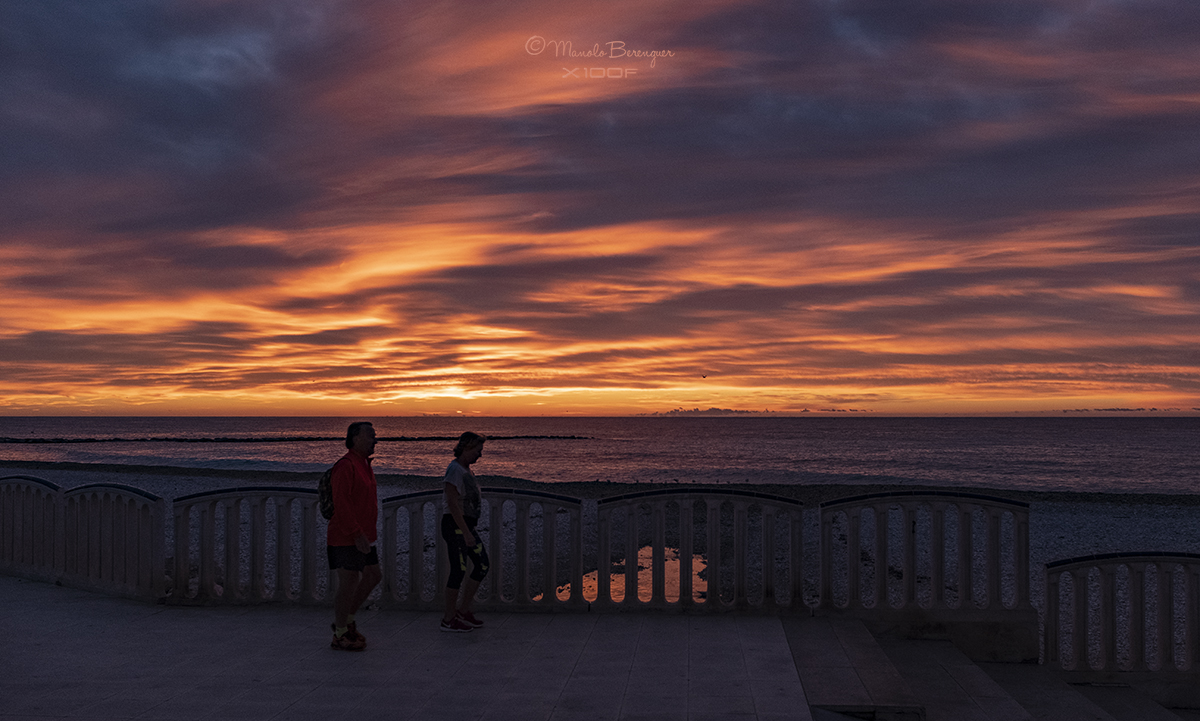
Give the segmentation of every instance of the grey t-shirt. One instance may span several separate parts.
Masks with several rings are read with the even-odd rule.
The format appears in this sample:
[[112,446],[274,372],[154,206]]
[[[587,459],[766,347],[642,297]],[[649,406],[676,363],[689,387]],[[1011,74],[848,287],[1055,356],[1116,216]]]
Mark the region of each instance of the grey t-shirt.
[[[450,462],[446,472],[444,482],[453,485],[458,491],[461,501],[463,516],[478,519],[480,516],[481,500],[480,489],[473,473],[456,460]],[[448,499],[444,492],[443,497],[443,511],[447,515],[450,511]]]

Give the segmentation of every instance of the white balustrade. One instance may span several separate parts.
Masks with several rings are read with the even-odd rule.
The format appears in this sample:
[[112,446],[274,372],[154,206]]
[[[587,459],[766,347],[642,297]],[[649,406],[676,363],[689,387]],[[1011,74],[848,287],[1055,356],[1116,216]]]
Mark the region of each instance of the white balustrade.
[[172,602],[255,603],[274,601],[326,603],[332,583],[327,569],[325,523],[317,512],[317,494],[314,490],[285,487],[247,487],[197,493],[174,499],[174,545]]
[[37,478],[17,475],[0,478],[0,572],[40,580],[57,581],[62,573],[64,545],[62,541],[63,528],[61,491],[57,485]]
[[[820,607],[876,610],[892,607],[891,599],[898,596],[900,609],[1029,609],[1029,512],[1027,503],[974,494],[931,491],[871,494],[821,503]],[[947,560],[954,559],[957,604],[947,598]],[[927,568],[930,591],[923,604],[918,593],[918,564]],[[863,523],[867,510],[874,519],[873,542],[869,547],[862,542]],[[1006,572],[1013,577],[1011,603],[1003,603],[1002,577]],[[888,578],[893,575],[889,560],[898,557],[899,588],[892,592]],[[834,529],[845,524],[845,543],[834,537]],[[845,604],[838,604],[834,587],[845,588]],[[954,544],[948,542],[946,530],[951,523],[955,527]],[[873,572],[873,586],[864,589],[862,579]],[[900,528],[892,530],[893,511],[897,512]],[[1006,513],[1009,517],[1007,538],[1002,536]],[[927,533],[918,533],[918,520],[929,529]],[[977,577],[976,567],[981,559],[983,579]],[[982,536],[983,546],[976,545],[976,536]]]
[[166,502],[153,494],[131,487],[113,484],[91,484],[62,491],[63,538],[62,580],[69,585],[134,597],[159,598],[165,591],[164,558],[163,554]]
[[[481,609],[498,610],[507,607],[540,608],[587,608],[582,593],[583,580],[581,503],[578,499],[544,492],[513,489],[483,489],[482,494],[484,516],[478,524],[482,541],[486,539],[490,566],[476,605]],[[381,562],[383,569],[383,601],[390,606],[413,609],[440,609],[447,570],[447,558],[440,532],[442,491],[438,490],[405,494],[384,499]],[[567,560],[563,569],[558,567],[558,513],[567,515]],[[565,598],[559,598],[560,578],[566,578],[569,591]],[[512,506],[512,524],[505,523],[505,506]],[[540,578],[531,578],[530,568],[541,565]],[[540,547],[535,549],[530,543],[540,534]],[[433,562],[426,551],[433,551]]]
[[[802,504],[796,500],[764,494],[717,489],[691,490],[664,489],[605,498],[598,502],[597,595],[594,604],[599,608],[690,608],[706,610],[744,609],[753,606],[765,609],[802,606]],[[612,560],[614,547],[622,554],[624,566],[624,593],[620,600],[614,599],[612,584]],[[650,560],[650,598],[642,600],[639,587],[639,557],[648,545]],[[696,554],[696,513],[702,513],[704,553]],[[649,543],[644,544],[639,533],[639,516],[649,513]],[[692,578],[702,570],[706,587],[702,600],[697,600]],[[678,556],[677,572],[667,579],[666,558],[668,551]],[[676,528],[667,528],[667,516],[671,506],[675,506]],[[777,593],[781,578],[786,578],[788,591],[781,600]],[[732,512],[730,524],[722,523],[722,507]],[[613,526],[624,526],[624,538],[614,538]],[[749,525],[752,510],[758,533],[751,537]],[[667,598],[667,588],[678,589],[678,599],[673,601]],[[756,571],[757,583],[748,583],[749,570]],[[785,554],[782,566],[775,561],[779,550]],[[730,576],[729,584],[723,583],[723,576]],[[778,544],[777,535],[782,535],[782,548]],[[675,542],[668,546],[668,533]],[[724,586],[729,598],[722,598]]]
[[1200,554],[1181,554],[1141,552],[1094,555],[1058,561],[1046,565],[1045,663],[1057,668],[1078,671],[1182,671],[1199,669],[1198,634],[1200,630]]

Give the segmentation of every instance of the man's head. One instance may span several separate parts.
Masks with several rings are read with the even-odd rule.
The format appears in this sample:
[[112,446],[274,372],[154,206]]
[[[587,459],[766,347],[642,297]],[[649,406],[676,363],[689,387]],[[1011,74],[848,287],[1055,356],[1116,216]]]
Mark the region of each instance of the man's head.
[[350,424],[347,431],[345,444],[347,448],[356,452],[364,457],[368,457],[373,453],[376,443],[376,434],[371,422],[355,422]]

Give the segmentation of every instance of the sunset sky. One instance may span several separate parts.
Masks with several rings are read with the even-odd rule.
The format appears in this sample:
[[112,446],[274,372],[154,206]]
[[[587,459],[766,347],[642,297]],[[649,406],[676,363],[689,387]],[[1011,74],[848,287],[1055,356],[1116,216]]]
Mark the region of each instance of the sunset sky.
[[0,7],[0,414],[626,414],[686,408],[898,414],[1052,412],[1129,408],[1195,414],[1200,407],[1200,3],[1193,0],[912,0],[516,2],[502,3],[302,0],[8,1]]

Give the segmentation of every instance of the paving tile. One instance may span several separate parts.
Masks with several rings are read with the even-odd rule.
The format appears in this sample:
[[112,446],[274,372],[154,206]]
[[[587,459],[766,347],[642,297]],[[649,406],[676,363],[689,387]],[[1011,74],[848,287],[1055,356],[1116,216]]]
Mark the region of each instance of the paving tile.
[[510,706],[499,706],[490,709],[480,716],[480,721],[544,721],[550,718],[554,710],[554,703],[547,701],[532,701],[527,704],[522,704]]
[[799,668],[798,670],[803,688],[810,705],[819,706],[872,706],[874,701],[853,669],[837,668]]
[[751,682],[747,679],[731,678],[720,678],[692,677],[689,681],[689,697],[737,696],[749,696],[752,692]]
[[580,709],[556,707],[549,718],[549,721],[614,721],[619,718],[619,708],[602,708]]

